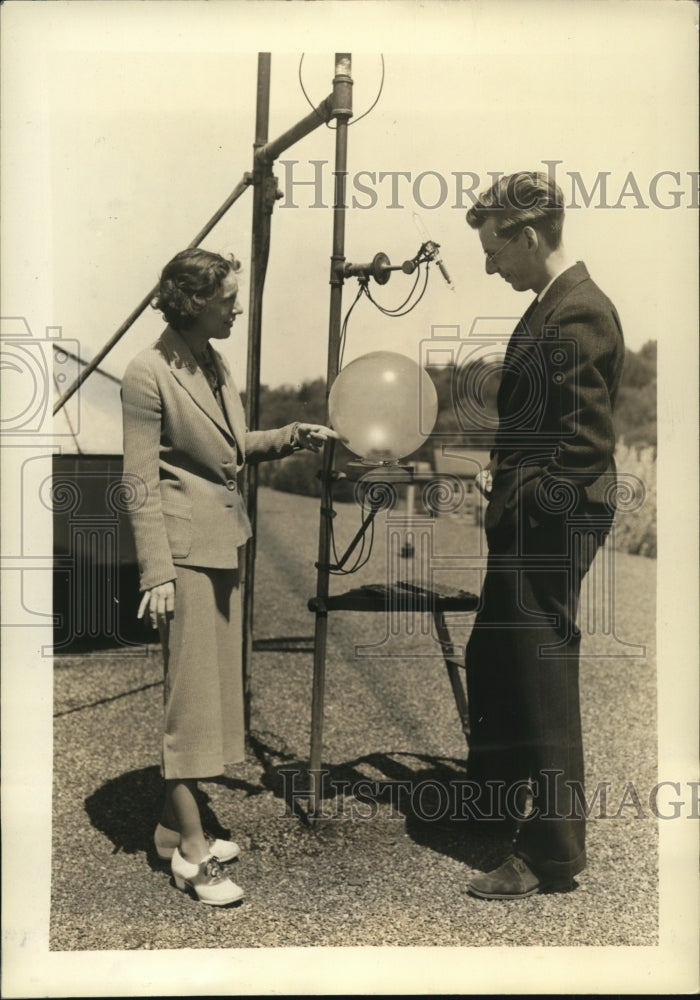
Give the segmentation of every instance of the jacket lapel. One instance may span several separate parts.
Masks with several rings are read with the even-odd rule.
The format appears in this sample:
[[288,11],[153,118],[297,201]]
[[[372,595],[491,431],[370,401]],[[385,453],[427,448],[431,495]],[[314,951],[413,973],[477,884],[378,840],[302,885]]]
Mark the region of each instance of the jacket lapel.
[[532,339],[532,319],[539,310],[537,299],[535,299],[518,322],[510,338],[503,363],[502,376],[497,398],[498,412],[502,413],[508,398],[521,377],[523,365],[522,355],[528,344]]
[[205,376],[201,370],[184,338],[169,326],[163,333],[161,340],[166,350],[171,370],[176,380],[208,417],[228,436],[232,437],[232,430],[226,425],[226,420],[217,403]]
[[245,417],[238,392],[232,380],[226,363],[218,351],[212,350],[219,378],[223,405],[230,428],[236,440],[241,457],[245,457]]
[[572,288],[589,278],[586,266],[581,262],[577,262],[557,277],[544,296],[541,302],[536,301],[533,311],[527,315],[527,325],[530,335],[536,339],[542,339],[547,317],[551,315]]
[[550,287],[541,301],[534,300],[518,323],[510,339],[504,361],[504,370],[498,395],[499,412],[502,412],[511,393],[517,384],[524,364],[523,352],[546,335],[547,318],[551,316],[562,300],[577,284],[589,278],[586,266],[580,261],[561,274]]

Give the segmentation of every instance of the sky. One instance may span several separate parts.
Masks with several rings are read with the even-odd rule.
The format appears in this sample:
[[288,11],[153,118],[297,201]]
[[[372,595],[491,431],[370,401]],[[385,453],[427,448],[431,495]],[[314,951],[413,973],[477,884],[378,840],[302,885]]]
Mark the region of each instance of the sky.
[[[457,195],[457,174],[481,191],[496,174],[555,165],[568,207],[564,243],[617,305],[630,349],[656,339],[659,347],[659,581],[659,607],[659,775],[697,774],[697,622],[685,609],[697,607],[698,231],[697,5],[693,2],[505,0],[296,2],[228,0],[6,1],[2,6],[2,214],[1,293],[4,432],[22,423],[12,406],[27,379],[12,361],[23,338],[32,348],[60,341],[87,360],[93,357],[156,282],[162,266],[191,240],[252,166],[258,51],[272,53],[270,137],[277,136],[309,112],[297,73],[314,104],[330,93],[335,51],[351,51],[356,124],[349,129],[348,166],[351,184],[376,176],[376,200],[357,188],[359,205],[347,211],[346,257],[361,263],[383,250],[395,264],[416,254],[419,243],[414,211],[437,243],[455,285],[452,292],[434,269],[420,306],[403,319],[387,319],[363,300],[349,322],[345,363],[372,350],[394,350],[421,361],[436,331],[460,353],[483,339],[498,346],[530,300],[485,271],[480,243],[464,220],[468,197]],[[2,840],[8,871],[23,872],[27,855],[32,857],[31,893],[24,877],[11,912],[4,989],[28,996],[26,972],[45,978],[42,995],[93,995],[96,975],[128,995],[141,995],[146,982],[198,990],[198,966],[171,955],[128,956],[47,954],[48,893],[50,862],[46,849],[51,812],[51,623],[51,510],[37,499],[55,451],[49,407],[36,433],[23,425],[3,439],[3,660],[21,681],[9,687],[3,670],[3,794],[12,800],[2,819],[22,819]],[[697,948],[697,908],[686,888],[696,876],[696,844],[681,854],[678,824],[661,829],[662,878],[659,949],[601,949],[590,963],[564,949],[560,961],[511,949],[463,958],[461,966],[403,951],[401,960],[426,992],[460,993],[469,969],[470,987],[492,989],[494,964],[517,985],[567,992],[573,963],[583,991],[691,992],[683,975]],[[332,211],[313,207],[313,189],[297,187],[294,208],[283,198],[275,207],[263,316],[262,381],[272,387],[326,375]],[[115,383],[94,374],[85,388],[82,427],[90,451],[119,451],[120,423]],[[308,180],[318,160],[330,199],[335,136],[323,126],[285,153],[274,169],[284,191],[289,179]],[[242,302],[247,311],[252,202],[249,190],[202,245],[243,259]],[[119,379],[130,358],[159,335],[163,320],[149,309],[104,361],[105,371]],[[257,956],[235,955],[238,970],[253,970],[279,990],[285,971],[261,950]],[[246,316],[224,348],[240,388],[245,384]],[[389,307],[404,300],[411,280],[397,272],[374,296]],[[231,954],[218,948],[205,959],[229,983]],[[313,956],[335,990],[334,954]],[[343,290],[346,309],[358,287],[351,279]]]
[[[648,340],[687,335],[695,328],[697,180],[697,106],[694,83],[696,12],[692,4],[605,4],[558,5],[517,3],[362,4],[344,23],[352,60],[354,118],[348,136],[350,203],[346,219],[346,259],[365,262],[383,250],[394,265],[414,256],[421,242],[413,213],[440,247],[455,288],[451,291],[434,267],[421,304],[405,318],[389,320],[364,300],[352,314],[344,361],[379,348],[422,359],[433,327],[454,327],[456,338],[466,338],[476,322],[507,333],[528,302],[496,276],[486,277],[479,240],[464,220],[471,196],[489,185],[496,174],[531,168],[554,171],[568,206],[564,241],[570,255],[583,261],[620,310],[628,346],[636,350]],[[315,105],[331,91],[336,40],[289,30],[269,17],[262,32],[247,3],[111,3],[108,24],[100,15],[101,3],[82,4],[40,4],[42,20],[29,18],[8,42],[9,74],[24,74],[3,114],[13,142],[5,153],[5,233],[15,233],[22,253],[4,253],[3,315],[26,315],[35,334],[56,325],[91,359],[156,282],[164,262],[188,244],[252,165],[258,50],[272,52],[270,139],[284,131],[310,111],[298,78]],[[281,156],[274,170],[284,197],[276,203],[263,313],[261,379],[272,387],[326,375],[334,135],[323,125]],[[253,191],[247,191],[202,245],[242,258],[241,298],[247,313]],[[150,308],[103,361],[104,369],[119,378],[130,358],[159,334],[164,322]],[[224,348],[240,387],[245,385],[247,323],[244,315]],[[405,299],[413,280],[398,272],[385,287],[372,286],[376,300],[391,308]],[[363,28],[359,10],[381,13],[376,34]],[[357,281],[349,278],[344,287],[344,311],[356,295]],[[282,5],[275,19],[284,22],[289,5]]]

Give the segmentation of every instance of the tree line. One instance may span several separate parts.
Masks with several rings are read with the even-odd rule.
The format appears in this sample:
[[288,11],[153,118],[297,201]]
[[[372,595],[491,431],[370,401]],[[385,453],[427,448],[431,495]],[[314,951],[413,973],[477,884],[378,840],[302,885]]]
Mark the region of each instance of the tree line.
[[[477,360],[458,367],[448,366],[428,370],[438,395],[438,415],[433,433],[410,458],[414,461],[432,462],[434,449],[439,444],[460,444],[487,449],[496,423],[496,398],[500,377],[500,363]],[[649,341],[638,351],[627,350],[617,401],[613,417],[618,442],[635,450],[651,450],[654,456],[657,444],[657,342]],[[260,399],[261,429],[279,427],[296,419],[321,423],[326,421],[326,381],[319,378],[303,382],[300,386],[261,387]],[[320,496],[320,484],[317,474],[321,464],[318,456],[304,452],[280,463],[270,463],[259,466],[259,483],[283,491]],[[355,458],[339,443],[336,455],[336,467],[341,470]]]

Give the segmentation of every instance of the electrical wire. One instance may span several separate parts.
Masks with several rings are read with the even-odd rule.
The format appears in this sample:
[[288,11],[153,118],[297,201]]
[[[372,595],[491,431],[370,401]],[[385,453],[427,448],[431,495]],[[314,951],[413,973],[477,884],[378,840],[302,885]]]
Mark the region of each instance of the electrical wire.
[[[407,315],[415,308],[424,296],[428,283],[429,262],[426,261],[423,286],[417,299],[409,306],[407,305],[414,295],[420,279],[420,266],[417,272],[412,288],[402,303],[393,309],[388,309],[376,301],[368,290],[369,281],[367,277],[360,278],[358,291],[343,320],[339,340],[339,373],[342,369],[342,361],[347,338],[347,332],[350,316],[363,294],[382,314],[393,318]],[[372,518],[368,539],[366,531],[362,537],[359,550],[351,567],[340,567],[333,522],[331,517],[329,533],[330,548],[335,566],[329,567],[330,575],[346,576],[354,574],[369,562],[373,549],[375,534],[375,520]],[[332,510],[333,500],[333,491],[332,484],[326,484],[323,503],[327,510]],[[360,525],[365,521],[366,497],[363,496],[360,508]]]
[[383,54],[380,54],[382,71],[379,90],[375,99],[371,106],[363,114],[356,118],[354,118],[348,123],[350,128],[351,127],[356,124],[370,113],[377,104],[383,91],[385,76],[385,66]]
[[387,308],[376,301],[369,290],[369,283],[367,278],[360,278],[358,291],[343,320],[339,340],[339,372],[342,368],[344,351],[347,338],[347,330],[350,317],[360,298],[364,295],[380,312],[389,317],[401,317],[406,315],[416,307],[424,295],[427,287],[429,264],[426,264],[423,286],[417,299],[409,307],[408,304],[416,291],[420,278],[420,268],[417,270],[413,285],[403,302],[393,308]]
[[389,317],[401,317],[407,315],[419,304],[425,293],[428,280],[429,264],[426,263],[423,286],[419,295],[411,305],[407,307],[407,305],[414,293],[420,277],[420,268],[418,271],[412,288],[404,302],[393,309],[389,309],[383,306],[373,298],[368,288],[365,288],[365,293],[374,306],[385,315]]
[[342,368],[343,357],[346,339],[347,327],[350,316],[357,303],[365,291],[361,281],[360,286],[353,302],[349,308],[346,314],[341,327],[341,331],[339,339],[339,358],[338,367],[340,372]]
[[[356,573],[370,561],[374,544],[375,532],[375,522],[373,518],[370,527],[369,540],[366,533],[362,536],[359,553],[355,556],[355,562],[348,568],[339,566],[340,559],[337,553],[334,530],[332,520],[330,528],[330,541],[335,565],[329,569],[330,575],[347,576]],[[365,498],[363,497],[360,510],[360,516],[361,525],[365,518]],[[330,488],[327,493],[332,501]]]
[[382,305],[375,300],[367,287],[366,291],[367,297],[377,309],[385,315],[390,316],[399,316],[410,301],[417,287],[420,276],[420,270],[418,269],[411,288],[407,296],[401,304],[391,309]]

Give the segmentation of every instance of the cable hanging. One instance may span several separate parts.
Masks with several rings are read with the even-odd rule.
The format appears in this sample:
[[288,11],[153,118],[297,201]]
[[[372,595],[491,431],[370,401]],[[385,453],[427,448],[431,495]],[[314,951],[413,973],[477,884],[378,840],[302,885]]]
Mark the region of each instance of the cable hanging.
[[346,314],[341,327],[341,331],[339,339],[339,360],[338,364],[339,372],[342,368],[348,322],[351,314],[357,303],[366,290],[361,282],[356,296],[352,304],[349,308]]
[[417,298],[409,305],[407,305],[410,301],[416,290],[420,277],[420,270],[417,271],[413,286],[403,303],[393,309],[386,308],[376,301],[370,292],[367,284],[364,289],[364,292],[375,307],[383,314],[389,317],[399,318],[408,314],[419,304],[425,293],[427,286],[429,265],[426,264],[424,276],[423,286]]
[[[369,290],[369,274],[358,277],[358,291],[347,311],[342,323],[339,341],[339,373],[343,367],[343,359],[350,316],[363,295],[384,315],[391,318],[398,318],[406,315],[416,308],[426,292],[429,274],[429,260],[421,259],[423,248],[423,246],[415,259],[418,265],[412,286],[406,298],[396,307],[389,308],[376,301]],[[346,554],[342,557],[338,556],[333,521],[331,517],[329,534],[333,565],[329,567],[329,574],[346,576],[355,573],[369,562],[374,544],[375,528],[374,518],[379,507],[372,512],[374,506],[371,502],[367,513],[367,495],[363,495],[360,506],[360,518],[361,526],[355,540]],[[332,480],[323,487],[323,505],[330,511],[333,506],[333,487]],[[355,543],[361,545],[352,565],[345,567],[343,560],[347,559]],[[416,298],[421,275],[420,268],[421,262],[425,264],[422,286]]]

